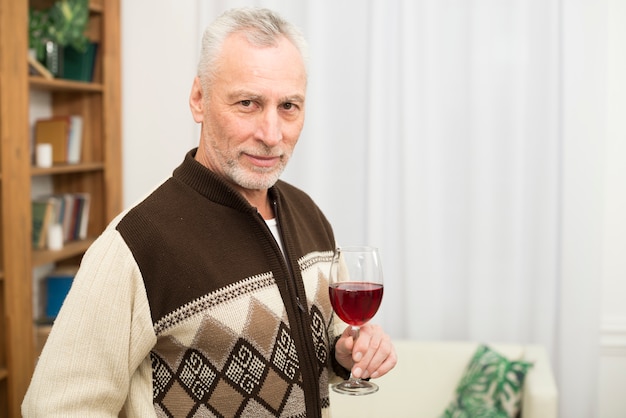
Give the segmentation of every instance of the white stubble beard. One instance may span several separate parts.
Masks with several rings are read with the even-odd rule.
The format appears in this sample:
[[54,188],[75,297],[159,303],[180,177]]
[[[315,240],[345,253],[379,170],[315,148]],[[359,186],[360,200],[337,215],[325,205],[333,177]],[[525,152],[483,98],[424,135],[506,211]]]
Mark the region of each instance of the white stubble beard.
[[[227,177],[236,184],[246,189],[255,190],[261,190],[268,189],[276,183],[283,172],[291,156],[291,152],[286,151],[281,154],[279,165],[271,168],[252,168],[244,167],[238,160],[222,154],[216,148],[216,152],[220,153],[225,163],[223,168]],[[240,151],[237,156],[242,155],[243,151]],[[267,156],[272,154],[270,152],[266,152]]]

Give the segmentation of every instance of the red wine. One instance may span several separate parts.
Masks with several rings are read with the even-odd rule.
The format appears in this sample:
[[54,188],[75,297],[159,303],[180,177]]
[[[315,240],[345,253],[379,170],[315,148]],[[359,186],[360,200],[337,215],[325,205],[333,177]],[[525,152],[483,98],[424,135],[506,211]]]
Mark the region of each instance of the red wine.
[[330,300],[334,310],[341,319],[348,324],[354,326],[358,326],[362,325],[371,319],[376,313],[381,303],[383,294],[383,284],[360,282],[343,282],[330,285],[329,290]]

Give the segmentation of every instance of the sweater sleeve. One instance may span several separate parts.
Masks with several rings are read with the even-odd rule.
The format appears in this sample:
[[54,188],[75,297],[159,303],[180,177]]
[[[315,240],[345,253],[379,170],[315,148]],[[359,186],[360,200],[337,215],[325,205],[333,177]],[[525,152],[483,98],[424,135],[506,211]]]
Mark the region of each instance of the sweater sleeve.
[[62,416],[117,417],[126,402],[131,383],[135,378],[156,340],[153,330],[147,298],[140,272],[129,250],[118,232],[110,226],[96,241],[86,253],[70,290],[55,322],[38,362],[30,385],[22,405],[23,417],[58,417]]
[[343,367],[336,359],[336,345],[343,332],[348,325],[344,322],[334,313],[332,315],[332,321],[330,329],[331,332],[329,341],[331,342],[331,362],[330,364],[332,373],[330,374],[329,381],[332,384],[348,379],[350,376],[351,371]]

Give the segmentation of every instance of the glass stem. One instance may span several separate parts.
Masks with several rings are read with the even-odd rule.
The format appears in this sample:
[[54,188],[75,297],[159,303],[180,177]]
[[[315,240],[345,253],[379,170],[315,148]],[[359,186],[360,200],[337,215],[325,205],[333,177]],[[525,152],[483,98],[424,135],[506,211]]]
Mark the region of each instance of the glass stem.
[[[352,331],[353,343],[354,344],[355,344],[359,336],[360,328],[359,326],[352,326]],[[350,374],[350,380],[358,384],[361,380],[360,378],[356,378],[352,375],[352,371]],[[354,349],[354,345],[353,345],[353,346]]]

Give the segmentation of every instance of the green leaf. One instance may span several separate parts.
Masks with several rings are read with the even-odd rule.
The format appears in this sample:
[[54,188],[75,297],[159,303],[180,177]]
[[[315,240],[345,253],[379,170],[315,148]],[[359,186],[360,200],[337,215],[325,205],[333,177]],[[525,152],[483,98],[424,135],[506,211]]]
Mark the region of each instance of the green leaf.
[[57,43],[62,46],[71,46],[80,52],[84,52],[89,41],[85,33],[88,23],[89,15],[88,0],[58,0],[48,11],[49,26],[47,31],[49,39]]
[[477,349],[467,367],[465,372],[456,388],[455,397],[444,413],[443,418],[497,418],[508,417],[509,412],[513,414],[519,407],[524,378],[532,364],[524,361],[511,361],[482,344]]

